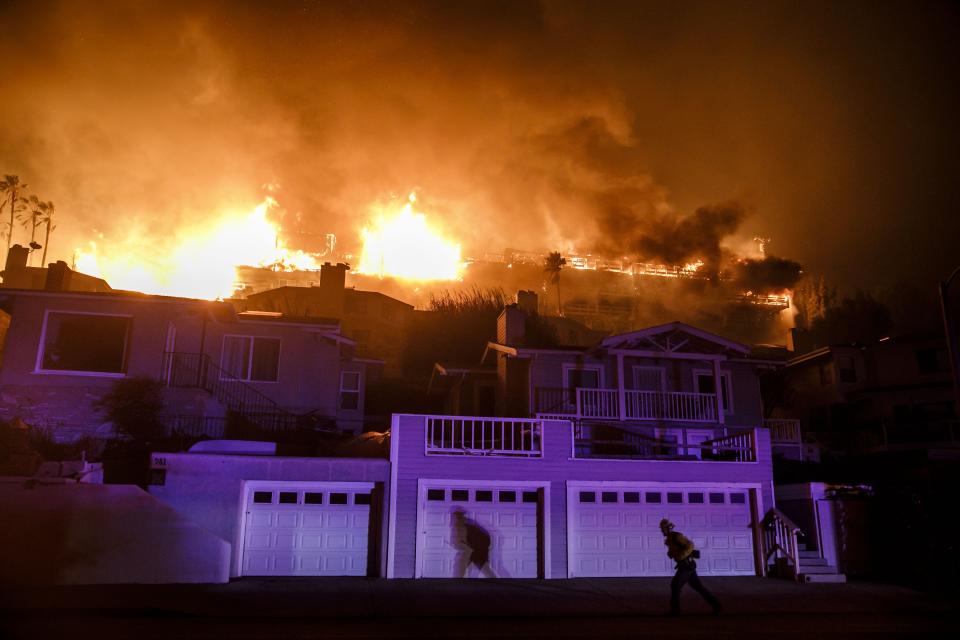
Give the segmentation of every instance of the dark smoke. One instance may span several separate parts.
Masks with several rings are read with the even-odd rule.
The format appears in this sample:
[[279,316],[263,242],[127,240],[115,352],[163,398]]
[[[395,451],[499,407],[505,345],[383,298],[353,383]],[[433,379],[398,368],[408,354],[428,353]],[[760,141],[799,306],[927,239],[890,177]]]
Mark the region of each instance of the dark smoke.
[[793,288],[801,276],[802,267],[798,262],[783,258],[772,256],[768,256],[761,259],[746,259],[738,262],[733,270],[733,277],[734,285],[740,289],[760,294],[774,293]]

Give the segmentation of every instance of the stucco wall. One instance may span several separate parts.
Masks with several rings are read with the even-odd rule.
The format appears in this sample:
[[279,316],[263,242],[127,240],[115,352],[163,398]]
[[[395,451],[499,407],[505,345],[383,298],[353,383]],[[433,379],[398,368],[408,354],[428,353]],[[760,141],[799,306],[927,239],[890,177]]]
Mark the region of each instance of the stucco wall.
[[102,485],[5,479],[0,485],[0,510],[3,514],[3,525],[0,529],[0,583],[20,586],[26,584],[173,583],[226,582],[229,577],[230,544],[186,519],[137,487],[128,485]]
[[[303,458],[185,453],[177,454],[158,453],[151,456],[152,468],[166,470],[165,485],[149,487],[149,493],[171,507],[184,517],[233,544],[231,575],[238,575],[240,550],[239,527],[244,511],[242,502],[244,482],[252,480],[276,481],[379,482],[385,487],[384,505],[389,503],[388,493],[389,461],[380,459],[346,458]],[[386,506],[381,516],[387,530]],[[385,558],[385,536],[380,555]]]
[[543,421],[543,457],[527,459],[480,456],[429,456],[425,454],[426,416],[410,415],[394,415],[391,458],[396,474],[393,564],[394,577],[414,577],[416,559],[418,479],[545,481],[549,483],[550,520],[547,534],[550,538],[550,561],[551,577],[560,578],[567,576],[566,482],[573,481],[664,482],[759,484],[760,515],[774,505],[772,468],[769,433],[762,429],[756,430],[758,461],[749,463],[684,461],[573,459],[570,423],[566,421]]

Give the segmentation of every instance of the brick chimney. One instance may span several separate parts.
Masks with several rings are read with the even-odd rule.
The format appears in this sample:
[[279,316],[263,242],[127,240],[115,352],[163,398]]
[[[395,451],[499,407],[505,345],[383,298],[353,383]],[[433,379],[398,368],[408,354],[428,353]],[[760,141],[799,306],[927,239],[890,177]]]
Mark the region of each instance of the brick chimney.
[[344,311],[344,302],[345,274],[349,266],[342,263],[333,264],[325,261],[321,266],[320,288],[324,311],[338,319],[343,317]]
[[531,290],[518,290],[516,297],[516,305],[528,316],[539,315],[538,300],[538,296],[536,292]]
[[11,246],[6,258],[5,271],[21,269],[26,267],[29,254],[29,249],[18,244]]
[[526,314],[515,304],[511,304],[506,306],[498,318],[497,325],[497,341],[501,344],[509,346],[520,346],[524,342],[525,334],[525,326]]
[[50,291],[69,291],[73,272],[65,261],[58,261],[55,263],[50,263],[47,270],[45,285],[45,290]]

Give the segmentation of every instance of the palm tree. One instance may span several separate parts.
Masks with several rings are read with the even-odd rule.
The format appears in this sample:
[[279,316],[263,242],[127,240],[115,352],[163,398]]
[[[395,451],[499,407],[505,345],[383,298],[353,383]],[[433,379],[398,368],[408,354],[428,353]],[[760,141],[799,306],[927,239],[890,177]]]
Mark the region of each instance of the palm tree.
[[12,243],[12,236],[14,227],[15,215],[24,209],[24,203],[20,193],[29,186],[21,183],[18,176],[9,174],[4,176],[4,180],[0,181],[0,192],[6,193],[6,198],[9,205],[9,220],[6,233],[8,254]]
[[38,221],[38,224],[45,224],[45,240],[43,244],[43,250],[41,263],[41,267],[45,267],[50,235],[57,227],[51,223],[55,212],[55,206],[52,200],[40,203],[41,216]]
[[566,261],[559,252],[550,252],[544,260],[544,271],[551,275],[551,279],[556,286],[557,290],[558,315],[563,315],[562,310],[560,288],[560,273]]
[[31,195],[28,200],[28,210],[18,216],[24,228],[30,231],[30,245],[31,252],[41,247],[36,242],[36,231],[38,226],[42,224],[41,220],[46,203],[41,200],[35,195]]

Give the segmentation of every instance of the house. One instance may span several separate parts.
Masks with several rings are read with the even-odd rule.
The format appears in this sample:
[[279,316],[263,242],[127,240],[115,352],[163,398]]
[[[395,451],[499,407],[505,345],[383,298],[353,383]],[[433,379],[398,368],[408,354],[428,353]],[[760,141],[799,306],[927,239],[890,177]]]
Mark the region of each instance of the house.
[[955,449],[960,441],[960,431],[945,340],[941,334],[916,334],[886,338],[870,345],[844,344],[827,346],[794,356],[766,379],[768,411],[775,417],[798,420],[805,435],[816,440],[825,448],[837,454],[857,454],[909,449],[940,450]]
[[166,407],[164,419],[170,431],[194,437],[220,437],[232,423],[268,432],[306,427],[360,432],[364,422],[365,363],[354,358],[353,342],[340,334],[337,320],[294,318],[278,313],[236,312],[231,304],[117,291],[103,292],[48,291],[0,289],[0,315],[8,319],[0,366],[0,420],[20,418],[29,424],[48,430],[59,440],[106,436],[110,431],[94,404],[120,379],[143,375],[163,382]]
[[345,264],[324,263],[321,267],[319,286],[284,286],[248,295],[245,299],[236,301],[237,305],[244,309],[287,313],[295,316],[339,319],[343,334],[355,340],[358,357],[382,360],[385,376],[400,376],[403,365],[403,353],[408,329],[413,311],[413,306],[381,293],[345,288],[345,273],[348,268]]
[[96,291],[103,292],[112,290],[109,284],[103,279],[74,271],[63,261],[51,262],[47,268],[27,266],[29,255],[32,250],[20,245],[14,245],[9,249],[4,269],[0,274],[3,279],[0,288],[72,291]]

